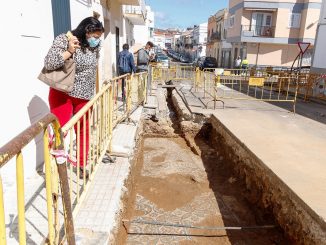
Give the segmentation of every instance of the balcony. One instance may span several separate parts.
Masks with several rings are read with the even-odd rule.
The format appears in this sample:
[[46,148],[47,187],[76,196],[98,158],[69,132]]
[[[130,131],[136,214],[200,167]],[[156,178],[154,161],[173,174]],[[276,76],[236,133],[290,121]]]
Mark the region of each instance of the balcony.
[[210,37],[210,40],[213,41],[220,41],[221,39],[221,33],[219,32],[213,32]]
[[[133,25],[144,25],[146,20],[147,11],[146,10],[146,6],[144,0],[137,0],[138,5],[124,5],[123,8],[123,13],[124,17],[130,21]],[[125,2],[135,2],[133,1],[122,1]]]
[[248,25],[243,25],[241,29],[241,40],[244,38],[258,37],[259,38],[273,38],[275,35],[275,27],[269,26],[264,26],[252,25],[246,26]]

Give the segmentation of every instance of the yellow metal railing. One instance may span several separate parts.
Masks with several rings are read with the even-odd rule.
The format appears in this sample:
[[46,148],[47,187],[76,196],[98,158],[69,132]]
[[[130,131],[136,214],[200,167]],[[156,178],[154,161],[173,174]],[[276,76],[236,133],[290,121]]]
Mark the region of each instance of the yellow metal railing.
[[293,111],[295,114],[295,106],[299,84],[301,78],[294,74],[283,74],[284,76],[273,75],[269,76],[265,71],[259,70],[228,69],[227,69],[205,69],[200,72],[200,80],[197,84],[196,91],[202,91],[204,95],[204,99],[208,95],[214,103],[214,110],[216,107],[216,101],[220,101],[224,104],[224,100],[228,99],[245,100],[250,100],[272,102],[289,102],[293,103]]
[[[66,135],[67,149],[69,149],[69,159],[74,159],[74,161],[68,161],[69,182],[71,199],[73,202],[73,216],[77,214],[80,204],[84,198],[91,182],[97,169],[98,164],[102,162],[103,158],[108,157],[111,151],[112,135],[113,128],[120,122],[124,120],[128,120],[133,110],[146,101],[147,72],[130,75],[128,74],[117,77],[105,82],[100,90],[93,99],[86,104],[73,118],[62,127],[62,131]],[[122,82],[123,78],[125,82],[124,92],[125,98],[122,97]],[[83,169],[83,175],[80,174],[81,168]],[[81,162],[86,163],[81,167]]]
[[[62,133],[58,122],[56,118],[53,114],[49,114],[31,126],[1,148],[0,149],[0,166],[1,168],[13,158],[16,156],[16,174],[17,196],[18,224],[19,244],[26,244],[25,206],[24,173],[24,164],[22,151],[38,134],[43,133],[44,145],[44,156],[45,174],[46,194],[48,229],[48,235],[47,242],[50,244],[56,244],[59,239],[59,231],[56,225],[55,218],[58,214],[58,210],[55,210],[58,200],[58,190],[54,190],[60,186],[54,186],[55,179],[60,179],[61,194],[63,206],[65,229],[69,245],[70,244],[75,244],[75,242],[69,191],[67,184],[67,174],[65,164],[54,161],[51,161],[50,151],[48,141],[48,126],[52,125],[54,130],[55,142],[53,146],[53,150],[64,150]],[[2,179],[0,177],[0,244],[6,244],[5,215],[3,191]],[[55,169],[58,171],[53,171]]]
[[[167,68],[152,64],[151,67],[151,79],[152,83],[158,82],[160,83],[172,80],[176,81],[185,80],[193,82],[194,87],[196,91],[203,90],[205,94],[209,91],[205,88],[211,83],[220,79],[221,83],[232,83],[229,81],[240,81],[240,83],[249,83],[249,80],[253,81],[253,78],[259,78],[264,77],[264,83],[269,85],[264,87],[266,90],[272,83],[272,90],[275,84],[279,83],[281,87],[280,92],[284,93],[288,95],[286,99],[280,99],[283,101],[295,102],[297,94],[303,96],[304,100],[308,100],[311,98],[326,100],[326,74],[313,74],[306,70],[302,70],[300,74],[289,69],[282,68],[274,71],[272,67],[261,68],[239,69],[211,68],[200,70],[198,67],[186,66],[176,63]],[[279,97],[283,97],[281,95],[274,101],[280,101]],[[295,99],[289,97],[289,95],[295,96]]]
[[184,80],[190,81],[194,81],[195,77],[194,76],[194,72],[195,70],[193,66],[177,65],[172,65],[168,68],[157,66],[151,66],[150,69],[152,69],[151,74],[152,74],[151,81],[154,82],[163,82],[171,80],[179,81]]
[[[75,244],[73,217],[78,211],[79,204],[85,196],[98,165],[106,154],[111,152],[112,134],[113,128],[120,122],[129,118],[133,110],[146,101],[147,73],[138,73],[133,75],[129,74],[114,78],[104,83],[102,87],[92,100],[87,103],[75,116],[61,128],[54,114],[49,114],[19,135],[0,149],[0,164],[1,168],[16,155],[17,202],[18,216],[19,244],[26,244],[26,237],[24,187],[24,178],[22,149],[41,132],[43,133],[46,198],[48,230],[47,238],[44,242],[51,244],[58,244],[66,239],[68,244]],[[0,245],[6,244],[5,212],[2,180],[0,174]],[[64,234],[60,233],[60,211],[63,211],[64,225]],[[122,79],[125,79],[125,99],[122,98]],[[85,163],[83,169],[83,175],[80,174],[81,168],[81,160]],[[62,196],[62,205],[59,208],[58,197]],[[53,141],[48,136],[52,133],[54,137]]]

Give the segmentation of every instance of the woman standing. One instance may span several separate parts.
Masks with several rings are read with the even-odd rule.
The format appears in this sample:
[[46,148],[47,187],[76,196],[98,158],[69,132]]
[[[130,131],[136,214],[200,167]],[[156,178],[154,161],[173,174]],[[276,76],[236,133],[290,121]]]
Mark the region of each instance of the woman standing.
[[[51,113],[57,116],[61,126],[65,125],[73,115],[77,113],[95,94],[95,87],[97,63],[98,62],[100,46],[100,38],[104,31],[102,23],[94,17],[88,17],[81,21],[75,30],[71,31],[72,35],[68,37],[66,34],[61,34],[56,37],[45,59],[44,65],[47,70],[54,70],[64,66],[64,61],[72,57],[75,61],[76,67],[75,79],[73,89],[71,92],[67,93],[50,88],[49,95],[49,104]],[[86,116],[86,125],[83,125],[83,120],[80,121],[80,145],[79,152],[80,170],[80,177],[83,176],[84,159],[84,154],[86,154],[86,160],[89,147],[88,130],[88,116]],[[86,135],[86,140],[84,143],[84,126]],[[86,149],[84,153],[84,144]],[[74,131],[77,132],[76,126]]]

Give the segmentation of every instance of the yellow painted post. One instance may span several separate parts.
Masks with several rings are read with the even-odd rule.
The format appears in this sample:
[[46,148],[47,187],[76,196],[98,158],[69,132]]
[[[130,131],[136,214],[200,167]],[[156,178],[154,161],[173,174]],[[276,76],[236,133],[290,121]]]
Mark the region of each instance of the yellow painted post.
[[195,86],[197,92],[198,90],[198,89],[200,78],[200,71],[199,67],[196,67],[196,73]]
[[144,92],[143,90],[144,96],[144,104],[148,103],[147,102],[147,91],[146,93],[147,89],[147,87],[148,77],[147,74],[143,75],[143,78],[145,78],[141,80],[144,82],[144,87],[143,85],[144,88]]
[[112,137],[113,121],[113,87],[112,84],[109,90],[109,135],[110,139],[109,148],[109,152],[113,151],[112,150]]
[[92,175],[92,172],[94,168],[94,162],[93,155],[92,153],[94,149],[94,145],[91,144],[92,140],[91,141],[92,137],[92,134],[91,136],[92,130],[91,132],[92,127],[93,126],[91,126],[93,122],[91,120],[91,113],[92,115],[91,111],[89,111],[88,116],[88,131],[89,145],[88,158],[90,162],[89,165],[90,163],[89,167],[90,175]]
[[[83,171],[83,190],[85,190],[86,182],[86,165],[86,117],[84,113],[82,120],[83,120],[83,139],[81,139],[79,140],[83,140]],[[99,147],[101,143],[99,140],[98,147]],[[101,140],[101,139],[100,137],[100,141]],[[101,137],[101,134],[100,136]],[[77,177],[78,179],[78,176]]]
[[128,75],[126,79],[127,84],[126,88],[127,86],[127,113],[129,119],[131,108],[131,75]]
[[1,174],[0,177],[0,244],[6,245],[6,233],[5,222],[4,207],[3,190]]
[[45,170],[46,190],[47,211],[48,215],[48,224],[49,240],[49,244],[54,244],[54,235],[55,235],[53,223],[53,209],[52,190],[52,186],[51,169],[50,158],[50,154],[48,146],[48,132],[46,129],[45,132],[43,136],[44,144],[44,158]]
[[[73,126],[69,131],[70,139],[70,146],[69,144],[70,152],[70,157],[72,160],[73,156],[73,132],[74,134],[73,130]],[[73,172],[73,168],[71,163],[70,165],[69,168],[70,174],[69,172],[70,176],[70,196],[71,200],[73,199],[72,195],[73,181],[72,183],[73,178],[72,176]],[[77,161],[77,158],[76,159]]]
[[80,173],[80,140],[81,142],[80,135],[80,121],[78,121],[77,124],[77,149],[76,147],[77,151],[77,178],[76,176],[77,182],[76,180],[77,188],[77,194],[76,192],[77,198],[77,203],[79,203],[80,195],[79,177]]
[[25,211],[24,190],[24,176],[23,159],[22,154],[20,151],[17,155],[16,162],[16,171],[17,191],[17,200],[18,218],[19,238],[19,244],[22,245],[26,245],[26,236],[25,215]]

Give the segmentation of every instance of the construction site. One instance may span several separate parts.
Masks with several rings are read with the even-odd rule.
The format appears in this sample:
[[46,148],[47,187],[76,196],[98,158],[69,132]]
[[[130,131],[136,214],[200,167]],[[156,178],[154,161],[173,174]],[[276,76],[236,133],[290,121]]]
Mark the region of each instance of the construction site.
[[141,73],[133,76],[125,75],[127,83],[127,102],[121,101],[121,76],[105,85],[84,111],[63,127],[61,133],[53,118],[47,118],[30,128],[1,149],[2,163],[19,153],[24,142],[20,144],[22,135],[30,137],[44,131],[45,139],[48,135],[48,125],[52,125],[54,137],[53,149],[69,149],[70,159],[79,154],[76,150],[80,140],[72,131],[87,114],[90,118],[90,163],[87,167],[90,177],[77,178],[80,171],[69,162],[65,165],[58,163],[58,158],[45,147],[45,154],[49,155],[45,167],[45,183],[35,192],[30,183],[26,183],[25,189],[32,194],[23,213],[28,223],[14,218],[6,229],[8,244],[15,244],[25,237],[28,244],[56,243],[79,244],[326,244],[325,203],[326,193],[324,172],[326,136],[325,123],[326,110],[323,104],[304,101],[304,96],[298,96],[298,76],[291,74],[267,74],[271,71],[199,70],[176,64],[171,68],[152,67],[151,74]]

